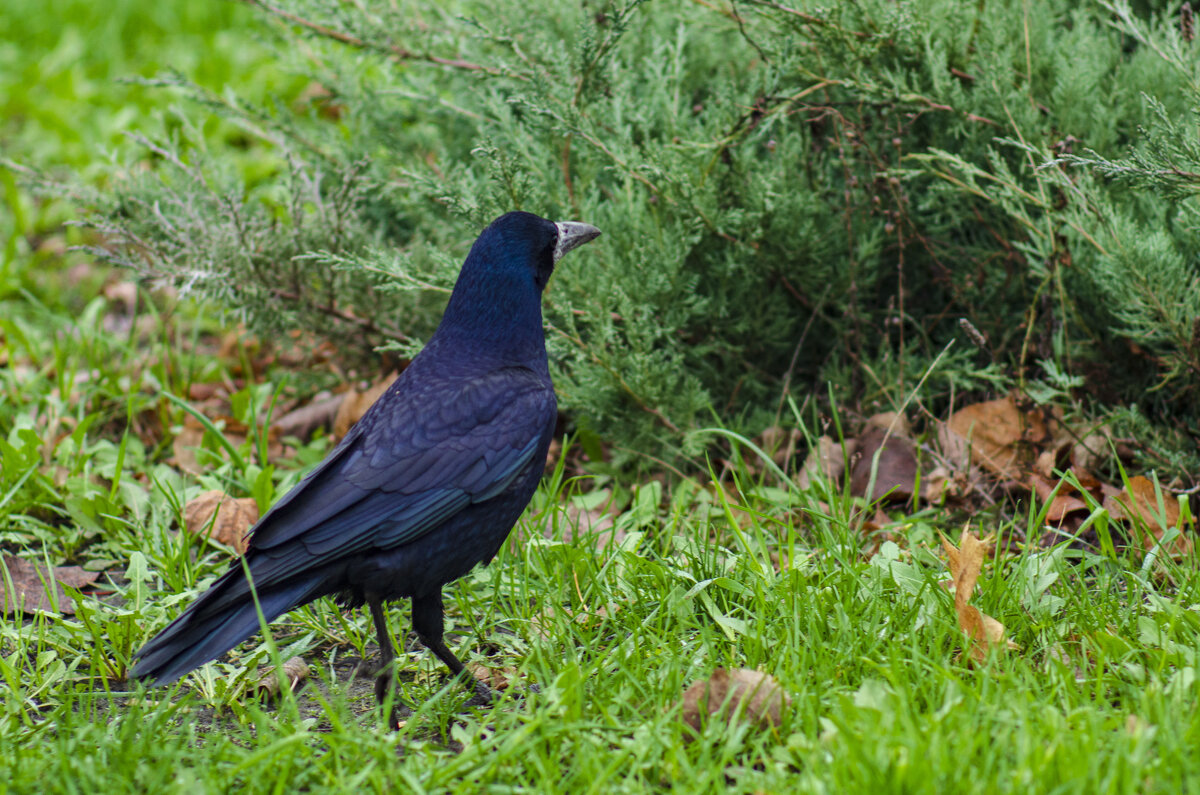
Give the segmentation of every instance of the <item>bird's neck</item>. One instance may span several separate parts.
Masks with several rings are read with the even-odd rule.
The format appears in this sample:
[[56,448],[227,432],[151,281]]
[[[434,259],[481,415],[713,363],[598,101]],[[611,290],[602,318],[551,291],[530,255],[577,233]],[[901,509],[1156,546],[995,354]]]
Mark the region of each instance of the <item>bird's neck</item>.
[[522,365],[545,370],[547,359],[541,309],[541,292],[531,280],[515,275],[491,273],[485,278],[471,278],[466,274],[459,278],[435,337],[444,340],[454,339],[457,346],[463,346],[479,355],[507,365]]

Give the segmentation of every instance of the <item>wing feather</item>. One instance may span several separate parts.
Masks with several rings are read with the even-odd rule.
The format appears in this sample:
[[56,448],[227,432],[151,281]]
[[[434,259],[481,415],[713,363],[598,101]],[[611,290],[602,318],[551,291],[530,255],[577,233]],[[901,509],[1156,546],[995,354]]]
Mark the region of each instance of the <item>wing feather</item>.
[[[556,410],[553,392],[546,379],[525,368],[505,368],[449,386],[421,378],[421,389],[407,389],[403,376],[360,421],[337,449],[262,518],[252,532],[249,547],[276,559],[268,568],[273,576],[285,576],[317,559],[329,559],[371,548],[388,549],[416,539],[471,503],[491,499],[508,488],[548,440]],[[307,554],[281,553],[297,541]]]

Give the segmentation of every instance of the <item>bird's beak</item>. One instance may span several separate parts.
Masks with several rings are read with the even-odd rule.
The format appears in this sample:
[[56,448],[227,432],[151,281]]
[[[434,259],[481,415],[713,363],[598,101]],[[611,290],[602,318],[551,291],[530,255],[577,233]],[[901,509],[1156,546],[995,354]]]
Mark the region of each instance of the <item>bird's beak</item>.
[[554,262],[556,263],[567,253],[573,249],[590,241],[601,235],[599,228],[580,222],[565,221],[555,223],[558,230],[558,239],[554,253]]

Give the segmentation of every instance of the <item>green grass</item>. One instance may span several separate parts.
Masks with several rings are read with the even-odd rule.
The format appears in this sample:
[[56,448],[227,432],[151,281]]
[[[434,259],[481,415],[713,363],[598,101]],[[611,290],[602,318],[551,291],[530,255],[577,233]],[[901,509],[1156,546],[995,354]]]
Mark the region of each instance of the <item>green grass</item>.
[[[283,655],[306,653],[318,679],[294,701],[266,710],[248,693],[269,653],[258,641],[170,689],[129,696],[119,679],[131,652],[227,563],[225,550],[184,540],[172,533],[173,503],[201,488],[181,481],[111,505],[112,524],[85,539],[80,558],[122,556],[130,561],[116,601],[77,598],[78,615],[4,624],[1,673],[10,692],[0,713],[3,777],[14,789],[42,790],[48,780],[72,791],[323,790],[510,791],[524,784],[546,792],[687,791],[940,791],[1179,792],[1196,785],[1195,611],[1185,608],[1198,583],[1194,571],[1059,548],[1003,556],[986,566],[975,604],[1004,622],[1022,649],[975,666],[959,659],[962,646],[942,562],[923,542],[931,528],[914,520],[903,533],[908,549],[889,543],[868,560],[844,516],[851,503],[832,494],[828,519],[811,495],[784,495],[770,485],[743,484],[737,506],[715,502],[708,491],[679,483],[661,511],[635,497],[616,521],[629,535],[602,550],[588,534],[572,539],[562,497],[579,485],[549,478],[529,517],[495,563],[450,587],[450,623],[460,655],[497,667],[513,666],[541,691],[485,709],[462,711],[466,695],[423,650],[401,655],[401,695],[420,709],[398,730],[384,730],[366,687],[348,684],[343,663],[372,648],[365,615],[342,615],[327,601],[296,612],[272,630]],[[686,684],[719,666],[757,668],[774,674],[792,695],[794,705],[777,731],[714,721],[693,741],[674,706]],[[69,520],[32,547],[56,562],[82,529]],[[129,455],[127,477],[145,470],[146,463]],[[392,625],[407,631],[407,617],[395,610]],[[541,539],[534,526],[546,521],[551,537]],[[249,481],[225,463],[218,472]]]
[[[145,0],[118,0],[101,4],[70,0],[8,0],[0,5],[0,162],[6,160],[53,175],[67,173],[98,186],[113,170],[108,161],[129,162],[133,134],[178,134],[183,123],[174,106],[178,98],[172,91],[137,83],[174,70],[215,93],[235,84],[241,93],[261,101],[271,96],[295,97],[305,82],[278,69],[270,43],[253,28],[254,14],[241,4],[227,0],[152,2]],[[45,276],[81,260],[63,253],[69,246],[87,242],[79,230],[62,226],[80,213],[66,202],[22,187],[16,175],[0,164],[0,301],[19,290],[30,289],[52,303],[58,299],[59,285]],[[256,141],[231,125],[195,114],[194,121],[212,143],[249,178],[277,166],[277,159]]]
[[286,78],[270,69],[271,49],[255,39],[254,14],[241,4],[224,0],[152,3],[145,0],[117,0],[102,4],[68,0],[11,0],[0,6],[0,136],[7,156],[43,165],[71,165],[81,169],[101,159],[105,152],[122,146],[126,132],[151,128],[171,95],[133,83],[136,78],[148,78],[173,69],[216,91],[232,83],[260,98],[282,88]]
[[[369,624],[362,613],[343,615],[327,600],[296,612],[272,630],[282,654],[305,653],[317,680],[292,701],[266,709],[249,693],[269,652],[258,640],[166,691],[131,692],[121,679],[133,651],[227,565],[227,550],[178,535],[181,504],[210,486],[271,500],[323,451],[320,440],[273,469],[258,468],[254,438],[231,450],[209,439],[209,468],[201,478],[182,477],[161,461],[165,454],[122,431],[127,416],[161,415],[164,428],[181,425],[184,412],[158,390],[186,395],[190,384],[218,379],[229,362],[203,354],[193,339],[105,335],[103,301],[96,299],[76,318],[41,309],[21,324],[6,324],[6,354],[27,369],[4,369],[0,544],[55,563],[78,562],[112,572],[116,595],[75,598],[77,614],[0,623],[0,672],[8,692],[0,712],[0,778],[16,791],[395,790],[510,791],[524,782],[547,792],[688,791],[1063,791],[1180,791],[1196,784],[1195,654],[1194,569],[1060,548],[1003,555],[985,567],[975,604],[1004,623],[1022,648],[977,667],[959,660],[962,644],[937,547],[940,515],[930,510],[893,531],[900,540],[869,559],[851,525],[852,502],[837,494],[788,492],[741,469],[732,504],[687,481],[644,485],[622,496],[617,525],[629,535],[602,550],[589,535],[575,535],[564,502],[596,484],[548,478],[520,532],[494,563],[450,587],[450,630],[460,655],[497,667],[513,666],[541,692],[464,713],[465,694],[423,650],[402,655],[401,695],[420,709],[398,731],[383,728],[367,685],[347,682],[348,660],[374,652]],[[794,708],[777,731],[713,722],[691,743],[674,706],[686,685],[719,666],[757,668],[774,674],[792,695]],[[233,401],[253,417],[270,392],[253,386]],[[408,617],[396,609],[392,626],[406,634]],[[1012,527],[998,524],[978,529],[1006,534]]]
[[[76,239],[59,226],[72,210],[34,196],[7,179],[0,312],[0,551],[103,570],[110,595],[72,597],[77,613],[0,618],[0,792],[346,791],[743,792],[1180,792],[1199,787],[1196,568],[1124,553],[1017,547],[986,565],[973,604],[1003,622],[1021,648],[977,666],[966,662],[939,549],[939,531],[956,538],[959,529],[938,509],[907,518],[873,557],[852,522],[853,501],[837,493],[799,493],[739,465],[730,503],[689,481],[638,484],[548,478],[525,520],[495,562],[447,589],[451,642],[463,658],[516,670],[539,691],[483,709],[464,710],[465,692],[421,649],[401,655],[400,695],[419,708],[399,729],[383,727],[366,683],[347,681],[356,658],[375,653],[368,620],[322,601],[289,615],[271,630],[282,655],[305,654],[314,678],[295,699],[264,706],[250,692],[269,650],[257,639],[170,689],[132,692],[122,678],[133,652],[228,565],[228,550],[180,534],[182,504],[209,487],[271,503],[327,450],[320,438],[267,465],[261,462],[262,435],[227,444],[208,434],[202,477],[185,476],[169,465],[171,441],[187,416],[177,399],[192,387],[244,377],[251,351],[217,356],[221,326],[203,309],[144,295],[138,317],[124,319],[98,291],[113,275],[95,270],[79,280],[53,238]],[[163,96],[113,79],[175,66],[214,89],[230,81],[265,94],[295,84],[271,70],[269,50],[250,39],[244,7],[135,0],[106,4],[10,0],[0,6],[0,139],[6,156],[45,167],[86,166],[127,129],[153,129]],[[692,738],[675,706],[685,686],[720,666],[757,668],[775,675],[791,695],[792,708],[775,731],[716,721]],[[599,486],[616,491],[622,542],[603,547],[574,528],[565,506]],[[233,415],[257,430],[285,372],[277,369],[234,390]],[[1013,519],[982,517],[975,530],[1012,535]],[[233,157],[249,158],[247,144],[232,133],[219,139]],[[396,607],[391,624],[400,637],[408,632],[407,610]],[[1097,507],[1091,520],[1105,538],[1108,517]],[[1020,526],[1041,526],[1033,513]]]

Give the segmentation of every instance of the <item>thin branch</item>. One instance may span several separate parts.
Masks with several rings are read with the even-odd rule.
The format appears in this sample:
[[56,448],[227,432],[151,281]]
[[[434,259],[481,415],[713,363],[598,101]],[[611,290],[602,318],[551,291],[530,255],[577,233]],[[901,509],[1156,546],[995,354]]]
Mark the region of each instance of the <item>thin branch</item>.
[[377,50],[387,52],[395,59],[425,61],[443,66],[470,71],[478,71],[493,75],[505,74],[499,69],[455,58],[446,58],[426,53],[417,53],[396,45],[382,45],[366,41],[350,34],[323,25],[260,0],[242,0],[248,4],[257,7],[279,18],[301,26],[319,35],[360,49]]
[[398,330],[382,327],[369,318],[363,318],[334,306],[315,303],[306,299],[302,296],[279,288],[270,288],[271,294],[278,298],[296,303],[302,303],[321,313],[341,321],[355,325],[361,328],[364,332],[377,334],[387,339],[403,343],[411,343],[412,339]]

